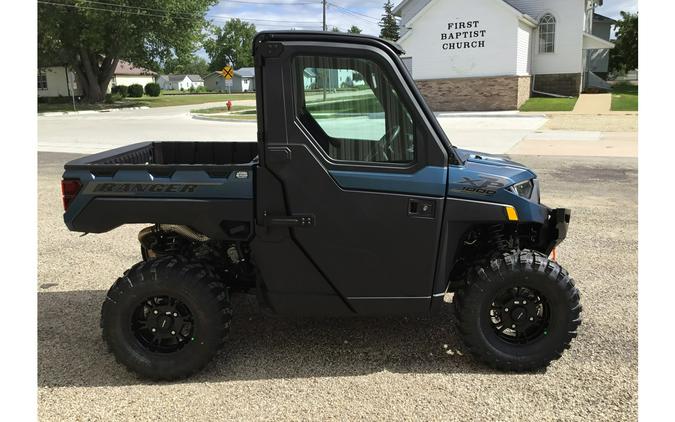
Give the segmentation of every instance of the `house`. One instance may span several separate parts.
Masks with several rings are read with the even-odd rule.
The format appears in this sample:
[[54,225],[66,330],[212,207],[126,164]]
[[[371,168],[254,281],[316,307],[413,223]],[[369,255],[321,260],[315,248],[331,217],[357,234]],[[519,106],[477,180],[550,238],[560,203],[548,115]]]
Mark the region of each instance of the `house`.
[[220,72],[213,72],[205,77],[205,85],[209,91],[220,92],[251,92],[255,91],[255,69],[252,67],[246,67],[234,71],[234,75],[231,80],[232,86],[228,87],[225,79]]
[[157,78],[157,73],[153,71],[140,67],[136,66],[131,63],[121,60],[120,60],[115,70],[114,75],[108,88],[108,92],[110,92],[111,87],[119,85],[124,85],[128,86],[134,84],[138,84],[145,86],[146,84],[155,82]]
[[[82,96],[83,92],[74,71],[66,65],[51,66],[38,69],[37,77],[38,81],[38,97],[57,97]],[[154,82],[156,73],[147,69],[135,66],[133,64],[120,60],[114,72],[114,74],[108,87],[106,92],[110,93],[112,87],[118,85],[124,85],[139,84],[144,86],[148,83]]]
[[407,53],[404,62],[433,110],[502,110],[517,109],[534,93],[548,93],[567,96],[575,96],[585,89],[602,83],[602,77],[607,75],[607,51],[615,46],[609,41],[609,28],[614,21],[594,13],[595,7],[603,4],[601,0],[441,0],[403,0],[393,10],[401,19],[401,37],[398,42]]
[[82,96],[83,92],[77,82],[75,73],[66,65],[60,66],[52,66],[38,69],[37,75],[38,89],[38,98]]
[[171,74],[167,75],[162,75],[158,77],[158,82],[162,90],[188,90],[191,88],[195,89],[204,86],[204,81],[200,75],[180,75]]

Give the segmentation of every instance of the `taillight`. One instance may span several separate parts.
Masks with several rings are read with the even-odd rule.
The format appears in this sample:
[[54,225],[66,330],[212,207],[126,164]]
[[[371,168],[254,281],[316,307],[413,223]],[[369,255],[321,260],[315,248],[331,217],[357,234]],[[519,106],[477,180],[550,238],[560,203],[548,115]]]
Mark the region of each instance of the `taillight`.
[[81,184],[79,180],[72,180],[66,179],[61,182],[62,193],[63,207],[66,212],[68,208],[73,199],[75,198],[81,188]]

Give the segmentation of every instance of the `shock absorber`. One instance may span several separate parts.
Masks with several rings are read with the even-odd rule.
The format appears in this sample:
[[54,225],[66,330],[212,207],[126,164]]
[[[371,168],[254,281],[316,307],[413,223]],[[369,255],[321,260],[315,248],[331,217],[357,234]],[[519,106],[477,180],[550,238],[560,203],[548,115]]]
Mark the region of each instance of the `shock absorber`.
[[497,251],[503,251],[508,250],[512,247],[509,241],[508,241],[504,232],[504,225],[498,224],[488,227],[490,242]]

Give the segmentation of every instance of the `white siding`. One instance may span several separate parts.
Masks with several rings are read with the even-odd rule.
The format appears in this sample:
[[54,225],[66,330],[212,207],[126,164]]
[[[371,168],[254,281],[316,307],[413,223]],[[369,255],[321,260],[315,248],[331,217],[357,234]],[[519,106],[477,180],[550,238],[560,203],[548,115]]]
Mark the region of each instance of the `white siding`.
[[556,19],[555,53],[539,53],[538,42],[538,31],[534,30],[533,45],[534,50],[532,68],[534,74],[582,73],[582,37],[584,30],[586,16],[585,11],[586,0],[507,0],[507,2],[538,21],[545,13],[551,13]]
[[56,97],[61,96],[66,97],[71,95],[66,81],[69,80],[72,86],[74,86],[74,95],[78,96],[82,94],[80,89],[75,80],[75,75],[71,70],[66,77],[66,68],[63,66],[47,67],[44,70],[47,82],[47,89],[38,89],[38,97]]
[[[492,0],[475,0],[468,2],[461,0],[431,0],[433,1],[408,24],[412,28],[399,42],[413,61],[413,78],[418,79],[431,79],[498,76],[517,75],[518,16],[498,1]],[[443,39],[443,34],[456,33],[455,30],[449,30],[447,26],[451,23],[479,21],[475,28],[459,31],[485,31],[475,38],[462,38],[460,42],[481,43],[469,48],[453,49],[447,48],[447,44],[455,41]]]
[[155,82],[155,78],[151,75],[115,75],[108,88],[107,92],[109,93],[112,86],[119,85],[124,85],[128,86],[134,84],[141,84],[144,88],[146,84],[150,83]]
[[517,58],[517,75],[521,76],[530,74],[531,69],[530,68],[531,44],[532,28],[520,21],[518,28],[518,32],[517,41],[518,45]]

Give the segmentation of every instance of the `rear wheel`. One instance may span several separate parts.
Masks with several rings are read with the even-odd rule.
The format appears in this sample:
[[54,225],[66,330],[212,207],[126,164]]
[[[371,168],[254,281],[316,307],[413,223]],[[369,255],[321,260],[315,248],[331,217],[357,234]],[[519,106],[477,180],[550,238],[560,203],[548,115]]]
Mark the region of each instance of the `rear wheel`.
[[101,323],[104,340],[118,361],[134,372],[146,378],[157,380],[173,380],[190,376],[208,364],[222,347],[228,331],[232,313],[227,292],[212,270],[203,264],[191,262],[184,258],[175,256],[168,256],[141,262],[133,267],[111,287],[102,308]]
[[524,371],[547,366],[551,361],[559,358],[564,350],[569,348],[571,340],[577,335],[577,329],[581,322],[580,313],[579,293],[567,272],[555,262],[537,252],[524,250],[511,252],[490,261],[489,265],[476,268],[470,272],[467,287],[455,293],[454,300],[457,312],[459,330],[470,351],[481,360],[496,368],[503,370]]

